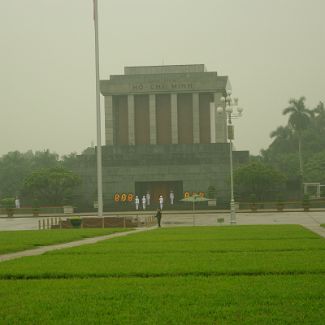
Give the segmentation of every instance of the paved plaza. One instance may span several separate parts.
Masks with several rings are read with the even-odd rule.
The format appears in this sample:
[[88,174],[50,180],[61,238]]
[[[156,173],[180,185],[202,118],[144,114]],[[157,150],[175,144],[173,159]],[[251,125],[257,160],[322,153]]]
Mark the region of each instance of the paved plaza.
[[[317,227],[321,224],[325,224],[325,211],[319,211],[307,212],[298,211],[294,212],[260,212],[252,213],[246,212],[236,213],[237,225],[270,224],[298,224],[310,227]],[[175,212],[169,211],[164,211],[162,219],[162,227],[189,226],[221,226],[230,224],[230,217],[229,212],[218,212],[195,211],[195,214],[189,211],[179,211]],[[38,228],[39,221],[49,217],[12,217],[10,218],[3,216],[0,219],[0,231],[15,230],[37,230]],[[141,216],[155,215],[155,212],[147,212],[143,213],[137,213],[132,212],[120,213],[113,213],[105,214],[105,216]],[[66,219],[66,216],[62,216],[62,219]],[[220,224],[220,219],[224,219]],[[81,215],[85,216],[89,217],[89,215]]]

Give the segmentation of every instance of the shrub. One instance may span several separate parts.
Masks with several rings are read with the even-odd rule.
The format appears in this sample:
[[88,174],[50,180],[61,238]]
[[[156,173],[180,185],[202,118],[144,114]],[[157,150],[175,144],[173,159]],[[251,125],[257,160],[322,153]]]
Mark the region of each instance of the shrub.
[[13,198],[5,198],[1,200],[1,203],[2,207],[7,209],[10,208],[14,208],[15,206],[15,199]]
[[82,219],[80,217],[76,216],[74,217],[72,217],[68,219],[73,227],[76,228],[80,228],[82,221]]
[[6,212],[8,216],[9,217],[13,216],[14,212],[15,204],[15,198],[5,198],[1,200],[1,203],[2,207],[6,209]]

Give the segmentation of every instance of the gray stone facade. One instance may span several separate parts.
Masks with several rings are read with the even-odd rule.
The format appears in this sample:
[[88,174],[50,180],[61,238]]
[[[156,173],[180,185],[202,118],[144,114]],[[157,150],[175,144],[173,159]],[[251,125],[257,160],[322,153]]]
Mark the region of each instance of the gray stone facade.
[[[209,186],[214,186],[219,200],[228,200],[230,190],[229,167],[229,144],[190,144],[188,145],[146,145],[124,146],[107,146],[103,147],[103,182],[104,204],[106,208],[112,207],[114,194],[119,193],[133,194],[142,196],[144,191],[137,193],[136,184],[144,182],[182,182],[181,187],[175,195],[178,202],[183,196],[184,192],[207,192]],[[82,176],[83,180],[85,197],[94,200],[96,199],[96,157],[94,150],[93,154],[83,155],[79,157],[79,172]],[[235,166],[248,162],[248,151],[241,151],[239,152],[234,152],[234,162]],[[158,201],[153,203],[157,205]]]

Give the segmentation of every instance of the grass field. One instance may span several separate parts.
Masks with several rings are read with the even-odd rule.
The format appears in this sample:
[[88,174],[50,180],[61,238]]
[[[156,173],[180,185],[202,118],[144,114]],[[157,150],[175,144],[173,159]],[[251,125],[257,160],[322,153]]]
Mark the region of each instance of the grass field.
[[0,231],[0,254],[9,253],[34,248],[38,246],[42,246],[73,241],[78,240],[85,238],[106,235],[113,233],[128,230],[123,228],[113,228],[107,229],[74,229],[52,230],[30,231]]
[[159,229],[144,233],[140,233],[91,245],[52,252],[43,255],[0,263],[0,324],[209,324],[324,324],[325,310],[323,303],[325,299],[325,240],[301,227],[291,226],[254,226],[181,228]]

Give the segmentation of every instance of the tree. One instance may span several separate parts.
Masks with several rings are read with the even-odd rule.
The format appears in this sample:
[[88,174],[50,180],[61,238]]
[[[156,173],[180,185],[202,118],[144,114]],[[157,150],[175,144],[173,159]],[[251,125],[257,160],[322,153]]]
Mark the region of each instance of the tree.
[[285,174],[289,181],[290,180],[300,178],[299,167],[299,162],[297,159],[296,154],[288,152],[289,153],[280,153],[272,155],[270,155],[268,151],[262,151],[262,158],[260,161],[270,166],[271,166],[280,172],[284,174]]
[[72,172],[60,167],[50,168],[38,170],[33,172],[30,176],[26,178],[24,185],[24,192],[29,194],[33,199],[37,199],[41,204],[46,205],[62,205],[67,203],[67,201],[71,200],[73,194],[73,190],[81,183],[80,177]]
[[8,216],[9,217],[13,216],[14,212],[15,204],[15,198],[5,198],[0,201],[0,203],[1,207],[5,209]]
[[325,131],[325,108],[324,103],[320,101],[316,108],[312,111],[313,113],[313,117],[314,125],[318,131],[323,132]]
[[18,151],[10,152],[0,158],[0,194],[2,197],[7,196],[13,197],[21,194],[21,191],[24,183],[24,179],[35,170],[43,168],[55,167],[59,165],[58,155],[47,150],[43,151],[36,151],[34,154],[31,150],[24,153]]
[[286,141],[290,141],[292,137],[292,130],[287,126],[278,126],[276,130],[271,132],[270,135],[271,138],[275,138],[275,141],[280,141],[278,140]]
[[31,151],[26,153],[21,153],[17,151],[13,151],[15,152],[10,152],[0,158],[0,193],[1,197],[14,197],[18,195],[23,185],[24,178],[31,172],[32,160],[33,154]]
[[308,161],[305,166],[306,181],[309,182],[316,182],[325,185],[325,150],[314,155],[308,159]]
[[75,170],[78,166],[79,162],[77,153],[74,152],[67,155],[63,155],[61,159],[61,166],[64,168],[71,170]]
[[255,161],[241,167],[235,170],[234,174],[234,178],[236,189],[238,189],[238,192],[241,197],[247,199],[252,195],[256,195],[258,200],[264,200],[270,197],[275,195],[279,190],[283,189],[285,184],[286,178],[283,174],[270,166],[260,162]]
[[290,198],[294,199],[300,197],[301,193],[301,177],[299,169],[299,161],[297,160],[296,153],[292,153],[288,152],[289,153],[285,153],[270,155],[265,160],[264,158],[263,162],[271,166],[275,169],[281,173],[286,176],[286,187],[287,191],[286,194],[287,198],[291,197]]
[[286,153],[292,151],[293,145],[292,145],[296,140],[293,133],[291,128],[288,126],[280,126],[275,130],[270,133],[270,137],[274,139],[270,145],[268,150],[272,152],[272,154],[277,153]]
[[283,115],[290,114],[288,122],[289,127],[294,131],[298,138],[298,145],[299,163],[299,167],[302,180],[303,178],[303,168],[302,145],[302,135],[304,130],[306,130],[310,123],[310,118],[312,114],[305,106],[304,102],[306,98],[302,96],[297,100],[292,98],[289,102],[290,106],[283,110]]
[[51,153],[47,148],[47,150],[41,151],[36,151],[33,157],[32,162],[32,166],[33,170],[38,170],[42,168],[51,168],[58,167],[59,165],[59,155],[55,153]]

